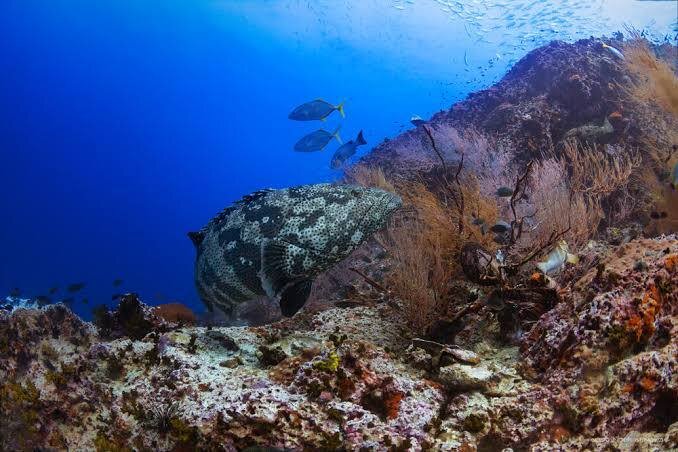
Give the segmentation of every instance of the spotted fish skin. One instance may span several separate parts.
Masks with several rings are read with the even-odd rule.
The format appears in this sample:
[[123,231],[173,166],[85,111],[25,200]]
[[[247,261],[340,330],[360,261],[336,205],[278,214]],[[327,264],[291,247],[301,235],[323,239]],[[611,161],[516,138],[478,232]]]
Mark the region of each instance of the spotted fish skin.
[[276,190],[263,190],[247,196],[215,217],[202,230],[188,234],[196,246],[195,281],[199,295],[208,308],[218,307],[230,315],[238,304],[260,296],[279,297],[283,315],[292,315],[303,306],[315,276],[342,260],[375,232],[385,227],[388,218],[403,204],[398,196],[380,189],[349,185],[315,184]]

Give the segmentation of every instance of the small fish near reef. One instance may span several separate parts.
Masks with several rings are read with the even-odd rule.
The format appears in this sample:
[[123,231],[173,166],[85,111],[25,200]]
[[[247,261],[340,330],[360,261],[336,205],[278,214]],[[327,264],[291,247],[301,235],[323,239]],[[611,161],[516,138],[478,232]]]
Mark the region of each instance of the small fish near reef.
[[417,115],[413,115],[410,120],[411,123],[416,127],[423,125],[427,122],[421,118],[421,117]]
[[86,285],[86,283],[82,282],[71,284],[67,287],[67,291],[71,293],[75,293],[81,291]]
[[666,211],[660,211],[662,212],[656,211],[652,211],[650,214],[651,219],[657,220],[667,218],[668,214]]
[[303,306],[310,292],[312,282],[315,276],[341,261],[373,234],[384,227],[392,214],[403,205],[398,195],[379,189],[349,185],[315,184],[275,190],[271,189],[255,192],[221,212],[199,231],[188,234],[196,248],[195,283],[200,297],[211,311],[215,306],[232,316],[237,305],[264,295],[279,300],[283,315],[292,316]]
[[338,126],[333,133],[320,129],[310,133],[300,139],[294,146],[294,150],[298,152],[309,152],[320,151],[326,147],[333,137],[342,145],[342,141],[339,132],[341,126]]
[[564,138],[567,139],[575,137],[584,141],[599,142],[608,136],[614,133],[614,128],[606,116],[601,127],[594,124],[588,124],[571,129],[565,134]]
[[345,115],[343,107],[345,102],[342,102],[338,105],[333,105],[321,99],[317,99],[298,106],[287,117],[292,120],[303,121],[319,120],[324,121],[333,111],[337,110],[344,119]]
[[53,303],[53,301],[50,297],[43,295],[38,295],[35,299],[36,302],[39,307],[42,307]]
[[355,154],[358,146],[363,145],[367,143],[364,138],[361,130],[355,140],[352,140],[344,144],[337,149],[332,157],[330,165],[332,169],[337,169],[341,167],[345,161]]
[[578,263],[579,259],[576,255],[569,253],[568,243],[562,239],[555,248],[547,255],[546,260],[536,264],[540,271],[541,271],[545,274],[553,273],[559,270],[567,263],[574,264]]
[[504,186],[497,189],[496,194],[496,196],[501,197],[511,197],[513,194],[513,189]]
[[625,58],[621,51],[615,48],[604,43],[602,43],[602,47],[608,50],[614,55],[618,58],[622,60],[625,60]]
[[498,220],[490,229],[490,231],[499,234],[503,234],[507,232],[511,229],[511,225],[505,221],[501,220]]

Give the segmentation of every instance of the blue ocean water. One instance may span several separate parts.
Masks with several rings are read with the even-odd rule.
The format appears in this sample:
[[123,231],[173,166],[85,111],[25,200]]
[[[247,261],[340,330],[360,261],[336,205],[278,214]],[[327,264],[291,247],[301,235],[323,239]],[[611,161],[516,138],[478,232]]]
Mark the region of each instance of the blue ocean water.
[[[54,299],[64,298],[64,286],[80,281],[88,283],[72,305],[76,312],[87,316],[91,305],[111,302],[111,293],[136,290],[150,304],[178,300],[202,311],[193,283],[194,248],[185,233],[199,228],[221,209],[252,190],[331,180],[341,176],[328,166],[336,142],[320,153],[296,153],[291,148],[299,138],[321,126],[331,131],[339,123],[344,140],[353,139],[361,129],[369,143],[358,154],[411,126],[408,119],[415,113],[425,118],[499,79],[512,64],[531,50],[553,39],[571,40],[623,31],[626,24],[646,31],[654,40],[675,40],[677,5],[675,1],[373,0],[285,0],[159,1],[135,0],[67,1],[3,0],[0,6],[0,180],[2,184],[0,232],[0,296],[18,286],[24,296],[35,297],[58,285],[61,290]],[[326,124],[289,121],[287,115],[297,104],[320,97],[335,104],[345,100],[346,119],[334,112]],[[115,278],[125,280],[120,287],[112,287]]]

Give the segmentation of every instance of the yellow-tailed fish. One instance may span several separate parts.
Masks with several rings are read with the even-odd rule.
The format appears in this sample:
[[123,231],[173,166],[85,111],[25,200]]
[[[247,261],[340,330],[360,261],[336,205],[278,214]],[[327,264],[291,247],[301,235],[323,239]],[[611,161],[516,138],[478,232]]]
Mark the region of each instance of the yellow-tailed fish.
[[327,116],[329,116],[335,110],[339,112],[343,118],[345,115],[343,107],[345,102],[342,102],[336,106],[321,99],[317,99],[298,106],[289,114],[288,118],[294,120],[303,121],[318,120],[325,121]]

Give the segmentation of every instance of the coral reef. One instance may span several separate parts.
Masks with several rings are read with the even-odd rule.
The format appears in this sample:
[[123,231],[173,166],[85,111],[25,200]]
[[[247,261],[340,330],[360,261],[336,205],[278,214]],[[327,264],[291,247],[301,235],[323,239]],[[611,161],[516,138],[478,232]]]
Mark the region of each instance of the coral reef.
[[[279,320],[279,308],[260,299],[242,311],[250,326],[220,326],[212,319],[199,321],[181,305],[146,306],[136,294],[123,294],[116,308],[96,307],[93,324],[83,321],[62,304],[46,306],[10,297],[0,306],[0,450],[219,450],[234,451],[255,447],[301,450],[655,450],[678,449],[678,236],[653,233],[643,209],[651,205],[638,193],[659,181],[658,172],[666,162],[661,135],[675,121],[665,103],[650,131],[644,118],[650,111],[639,67],[656,65],[659,76],[649,78],[654,93],[665,93],[667,69],[647,56],[648,48],[630,46],[634,71],[591,39],[572,44],[554,42],[527,55],[494,87],[473,95],[410,132],[384,143],[346,175],[350,181],[401,192],[406,207],[386,232],[363,244],[351,257],[317,279],[308,305],[293,317]],[[579,256],[578,264],[563,264],[554,274],[538,272],[533,263],[563,238]],[[611,42],[624,51],[624,42]]]
[[[496,319],[482,312],[468,319],[454,346],[412,337],[402,306],[385,303],[350,309],[338,308],[306,313],[271,325],[256,327],[171,327],[163,331],[150,329],[143,337],[104,338],[94,326],[80,320],[62,305],[0,314],[1,350],[0,431],[4,449],[23,449],[40,446],[105,450],[149,449],[162,450],[222,448],[229,451],[257,445],[294,449],[317,448],[436,450],[493,450],[507,447],[543,450],[640,444],[662,449],[676,446],[677,367],[678,239],[672,236],[655,239],[637,239],[620,246],[592,246],[579,271],[560,302],[537,321],[518,346],[502,343]],[[153,324],[152,311],[133,297],[135,307]]]

